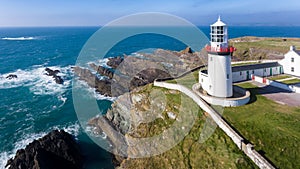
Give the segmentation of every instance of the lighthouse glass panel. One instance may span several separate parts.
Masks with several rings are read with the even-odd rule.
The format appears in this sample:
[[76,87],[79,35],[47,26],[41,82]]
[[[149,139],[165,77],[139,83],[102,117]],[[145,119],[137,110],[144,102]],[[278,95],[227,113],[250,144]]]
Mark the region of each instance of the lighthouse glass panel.
[[212,26],[211,29],[211,34],[216,34],[217,32],[217,28]]
[[217,34],[223,34],[224,33],[223,29],[224,31],[224,27],[222,26],[218,26],[218,29]]

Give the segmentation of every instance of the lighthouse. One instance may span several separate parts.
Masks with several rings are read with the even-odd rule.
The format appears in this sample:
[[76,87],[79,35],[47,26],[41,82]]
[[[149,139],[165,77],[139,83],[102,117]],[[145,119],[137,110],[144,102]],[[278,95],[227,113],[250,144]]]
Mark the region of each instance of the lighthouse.
[[234,50],[234,47],[229,47],[228,42],[228,28],[226,24],[222,21],[219,15],[218,21],[210,26],[211,31],[210,34],[210,44],[206,45],[206,50],[208,53],[208,67],[207,72],[204,73],[202,72],[199,74],[200,76],[199,80],[202,87],[209,95],[216,97],[221,97],[223,98],[232,97],[233,93],[232,79],[231,60],[231,54]]

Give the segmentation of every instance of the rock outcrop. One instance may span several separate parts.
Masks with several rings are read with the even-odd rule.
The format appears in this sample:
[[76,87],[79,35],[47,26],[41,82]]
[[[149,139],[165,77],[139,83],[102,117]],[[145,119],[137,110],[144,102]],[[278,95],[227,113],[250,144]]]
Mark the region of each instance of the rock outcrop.
[[109,58],[107,64],[107,65],[115,69],[121,64],[121,61],[122,63],[124,59],[122,57],[118,56],[119,57]]
[[96,71],[97,71],[97,73],[103,76],[106,76],[110,78],[111,79],[112,79],[114,74],[113,71],[108,68],[101,66],[97,66],[96,64],[92,63],[88,65],[90,66],[90,67]]
[[[168,78],[175,77],[202,64],[205,62],[202,58],[203,53],[192,52],[191,48],[187,47],[184,51],[180,52],[176,52],[167,50],[160,49],[156,50],[153,54],[149,54],[141,53],[141,57],[129,56],[124,56],[124,58],[118,57],[108,59],[107,65],[112,68],[109,68],[97,65],[94,63],[89,64],[89,67],[97,72],[94,74],[90,69],[81,67],[74,67],[73,69],[75,73],[79,78],[81,80],[85,81],[89,86],[93,88],[102,95],[116,97],[133,90],[138,87],[146,85],[153,82],[158,78]],[[100,74],[102,77],[98,78]],[[108,78],[102,78],[103,76]],[[114,70],[110,69],[113,68]]]
[[107,79],[103,79],[101,80],[96,76],[88,69],[83,68],[79,67],[74,67],[73,69],[75,74],[80,77],[79,78],[79,79],[85,81],[90,87],[95,88],[96,91],[103,95],[108,96],[112,96],[111,91],[111,80]]
[[181,53],[185,54],[189,53],[192,54],[193,52],[191,48],[189,47],[187,47],[187,48],[181,51]]
[[57,74],[61,72],[58,70],[53,70],[49,68],[45,68],[46,73],[47,71],[46,75],[48,76],[52,76],[54,80],[57,84],[63,84],[64,81],[63,80],[60,75],[59,77]]
[[81,155],[79,147],[72,135],[69,134],[62,130],[58,131],[59,130],[54,130],[42,138],[35,140],[23,149],[18,150],[14,158],[8,160],[6,167],[10,169],[67,169],[65,168],[72,169],[78,169],[82,168],[83,160],[83,156]]
[[6,78],[6,79],[10,79],[9,80],[18,78],[17,75],[13,74],[9,74]]

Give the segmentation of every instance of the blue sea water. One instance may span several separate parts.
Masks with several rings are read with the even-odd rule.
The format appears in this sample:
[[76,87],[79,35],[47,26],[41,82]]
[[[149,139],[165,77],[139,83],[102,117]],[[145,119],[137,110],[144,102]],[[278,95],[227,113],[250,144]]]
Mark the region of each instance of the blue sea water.
[[[77,119],[72,100],[71,82],[73,74],[71,67],[75,65],[76,59],[82,47],[92,34],[99,29],[96,27],[55,27],[51,28],[0,28],[0,168],[4,168],[7,160],[14,155],[17,149],[23,148],[34,139],[41,137],[53,129],[63,129],[76,136],[86,158],[85,168],[112,168],[111,159],[110,154],[106,152],[93,143],[83,131]],[[161,48],[173,50],[183,50],[186,46],[180,42],[164,36],[151,34],[147,34],[130,38],[121,42],[107,53],[107,57],[111,57],[126,54],[128,55],[145,48]],[[300,37],[300,27],[229,27],[230,38],[245,36],[284,37]],[[48,67],[62,71],[59,75],[65,80],[63,85],[56,84],[51,77],[44,75],[44,69]],[[98,103],[104,113],[111,106],[112,101],[98,99]],[[12,80],[7,80],[5,77],[10,74],[16,74],[19,78]],[[199,27],[208,37],[209,33],[209,27]],[[98,98],[102,96],[96,96]]]

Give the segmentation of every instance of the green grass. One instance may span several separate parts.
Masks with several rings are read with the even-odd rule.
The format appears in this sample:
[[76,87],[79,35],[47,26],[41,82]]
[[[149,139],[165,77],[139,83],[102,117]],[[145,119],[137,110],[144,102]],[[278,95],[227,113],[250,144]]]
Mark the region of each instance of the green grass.
[[196,83],[198,83],[199,79],[198,81],[199,77],[199,71],[195,71],[191,73],[186,75],[187,76],[182,77],[178,79],[166,81],[169,83],[171,83],[180,84],[189,88],[190,89],[192,89],[192,86]]
[[276,76],[268,77],[269,80],[280,80],[283,79],[290,78],[293,76],[285,75],[278,75]]
[[259,88],[249,83],[244,83],[239,85],[251,91],[251,103],[241,107],[225,108],[223,116],[228,121],[248,140],[255,145],[255,149],[264,151],[266,157],[270,159],[278,168],[299,168],[300,164],[300,115],[300,108],[281,105],[261,95],[257,94]]
[[296,79],[298,78],[294,79],[282,81],[280,82],[283,83],[288,84],[288,85],[300,83],[300,79]]
[[[191,114],[194,115],[194,120],[185,121],[188,123],[194,123],[191,129],[181,142],[171,149],[162,154],[154,156],[148,158],[128,159],[123,162],[121,168],[146,168],[153,169],[178,168],[182,169],[189,168],[187,169],[194,168],[196,169],[201,168],[210,168],[214,169],[221,168],[233,168],[231,169],[240,168],[257,168],[253,162],[246,156],[237,147],[232,141],[221,129],[217,128],[209,139],[203,143],[198,142],[201,133],[205,122],[208,117],[204,116],[203,112],[194,101],[182,93],[155,87],[152,85],[147,85],[139,92],[150,93],[154,90],[161,90],[161,93],[166,96],[167,102],[163,115],[163,119],[159,118],[147,124],[142,124],[138,127],[136,132],[140,136],[147,137],[156,135],[161,133],[163,128],[169,127],[175,122],[166,117],[166,112],[171,111],[178,115],[180,109],[184,116],[181,118],[190,118]],[[181,120],[181,126],[185,126],[186,124]],[[186,106],[182,106],[183,102]]]

